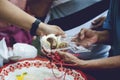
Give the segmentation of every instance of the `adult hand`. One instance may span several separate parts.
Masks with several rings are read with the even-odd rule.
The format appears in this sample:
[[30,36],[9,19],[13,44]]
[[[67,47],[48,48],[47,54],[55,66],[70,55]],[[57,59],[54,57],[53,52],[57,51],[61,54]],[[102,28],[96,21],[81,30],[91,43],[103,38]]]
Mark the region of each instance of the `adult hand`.
[[75,56],[70,53],[62,51],[57,51],[57,52],[60,56],[63,61],[67,63],[68,63],[76,64],[77,66],[77,61],[78,63],[80,59],[79,59]]
[[63,30],[59,27],[55,25],[51,25],[45,24],[41,22],[38,29],[37,30],[37,34],[39,35],[40,33],[41,36],[53,33],[53,34],[65,36],[65,34]]
[[97,42],[98,38],[98,34],[97,36],[96,31],[89,29],[83,29],[85,28],[81,29],[81,30],[73,40],[75,43],[76,41],[76,43],[78,46],[81,45],[85,47],[88,47]]
[[98,18],[93,21],[91,25],[91,29],[95,29],[100,28],[103,24],[106,18],[107,17],[102,16]]
[[78,64],[75,62],[79,62],[80,59],[79,59],[70,53],[62,51],[56,50],[58,51],[54,50],[50,50],[43,47],[41,51],[42,51],[43,54],[47,56],[48,55],[55,54],[53,53],[57,52],[61,60],[67,63],[70,63],[76,65]]

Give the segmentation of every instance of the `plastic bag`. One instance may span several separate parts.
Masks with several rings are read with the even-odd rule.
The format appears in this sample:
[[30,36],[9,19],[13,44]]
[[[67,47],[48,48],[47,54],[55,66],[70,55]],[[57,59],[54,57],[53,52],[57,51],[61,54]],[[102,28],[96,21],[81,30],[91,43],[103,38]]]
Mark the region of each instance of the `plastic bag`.
[[77,46],[74,41],[73,43],[72,40],[73,37],[67,37],[65,38],[60,38],[62,39],[60,40],[68,43],[68,47],[61,49],[59,50],[63,50],[67,49],[73,52],[74,53],[89,52],[91,52],[91,48],[86,48],[82,46]]
[[67,37],[63,38],[60,36],[56,36],[53,34],[49,34],[51,35],[44,36],[40,39],[41,45],[41,46],[46,48],[47,49],[51,49],[50,46],[50,44],[47,40],[47,38],[51,37],[55,39],[58,45],[61,43],[67,43],[67,46],[62,48],[58,48],[58,47],[54,50],[65,50],[69,51],[73,53],[77,53],[86,52],[90,52],[91,50],[86,48],[82,46],[78,46],[73,42],[71,41],[73,37]]

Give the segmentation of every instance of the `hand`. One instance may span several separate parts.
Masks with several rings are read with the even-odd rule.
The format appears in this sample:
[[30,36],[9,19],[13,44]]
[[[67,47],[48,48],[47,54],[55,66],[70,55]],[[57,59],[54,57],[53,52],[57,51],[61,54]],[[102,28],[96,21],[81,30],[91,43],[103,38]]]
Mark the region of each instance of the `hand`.
[[65,34],[63,30],[59,27],[55,25],[50,25],[42,23],[40,23],[40,25],[38,26],[40,26],[38,30],[37,28],[37,33],[41,35],[41,36],[53,33],[53,34],[65,36]]
[[103,24],[106,18],[107,17],[102,16],[96,19],[92,22],[91,29],[95,29],[100,28]]
[[57,51],[57,52],[60,56],[63,61],[67,63],[68,63],[76,64],[77,66],[77,63],[81,60],[79,59],[75,56],[70,53],[62,51]]
[[48,56],[53,54],[56,55],[54,54],[56,51],[59,56],[60,60],[59,61],[61,60],[67,63],[69,63],[76,64],[76,60],[80,60],[79,59],[70,53],[62,51],[57,51],[59,50],[55,51],[57,50],[49,50],[43,47],[42,50],[41,50],[44,55]]
[[97,42],[98,38],[98,34],[97,36],[96,31],[89,29],[81,29],[81,30],[78,34],[74,39],[73,38],[74,43],[75,41],[78,46],[81,45],[85,47],[88,47]]

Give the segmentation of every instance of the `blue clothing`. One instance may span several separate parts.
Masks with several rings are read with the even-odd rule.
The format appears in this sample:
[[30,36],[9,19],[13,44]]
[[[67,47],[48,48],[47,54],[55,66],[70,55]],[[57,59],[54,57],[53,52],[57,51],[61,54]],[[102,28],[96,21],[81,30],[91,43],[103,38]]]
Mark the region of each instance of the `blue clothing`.
[[[104,23],[103,29],[104,27],[104,29],[108,29],[111,33],[112,45],[112,52],[113,52],[112,54],[113,56],[120,55],[120,0],[111,0],[109,11],[105,22]],[[103,70],[89,71],[89,72],[87,71],[86,73],[95,77],[96,79],[97,80],[120,80],[120,69],[118,68],[116,69],[109,69]]]
[[120,55],[120,0],[111,0],[110,6],[106,21],[105,22],[103,28],[105,29],[109,29],[111,32],[112,46],[112,54],[115,55]]

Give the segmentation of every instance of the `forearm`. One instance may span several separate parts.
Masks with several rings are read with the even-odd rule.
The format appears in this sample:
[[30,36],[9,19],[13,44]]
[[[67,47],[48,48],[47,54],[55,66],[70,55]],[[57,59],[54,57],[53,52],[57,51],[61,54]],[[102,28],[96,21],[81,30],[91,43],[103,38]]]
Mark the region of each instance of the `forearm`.
[[5,0],[1,0],[0,3],[0,19],[4,20],[13,24],[17,25],[26,30],[30,30],[32,23],[37,19],[33,17],[28,14],[22,10],[11,3],[9,1]]
[[116,68],[120,68],[120,56],[116,56],[112,57],[100,59],[92,60],[84,60],[86,61],[82,60],[77,61],[78,66],[84,69],[95,69],[93,70],[98,69],[110,69],[114,68],[112,69]]

